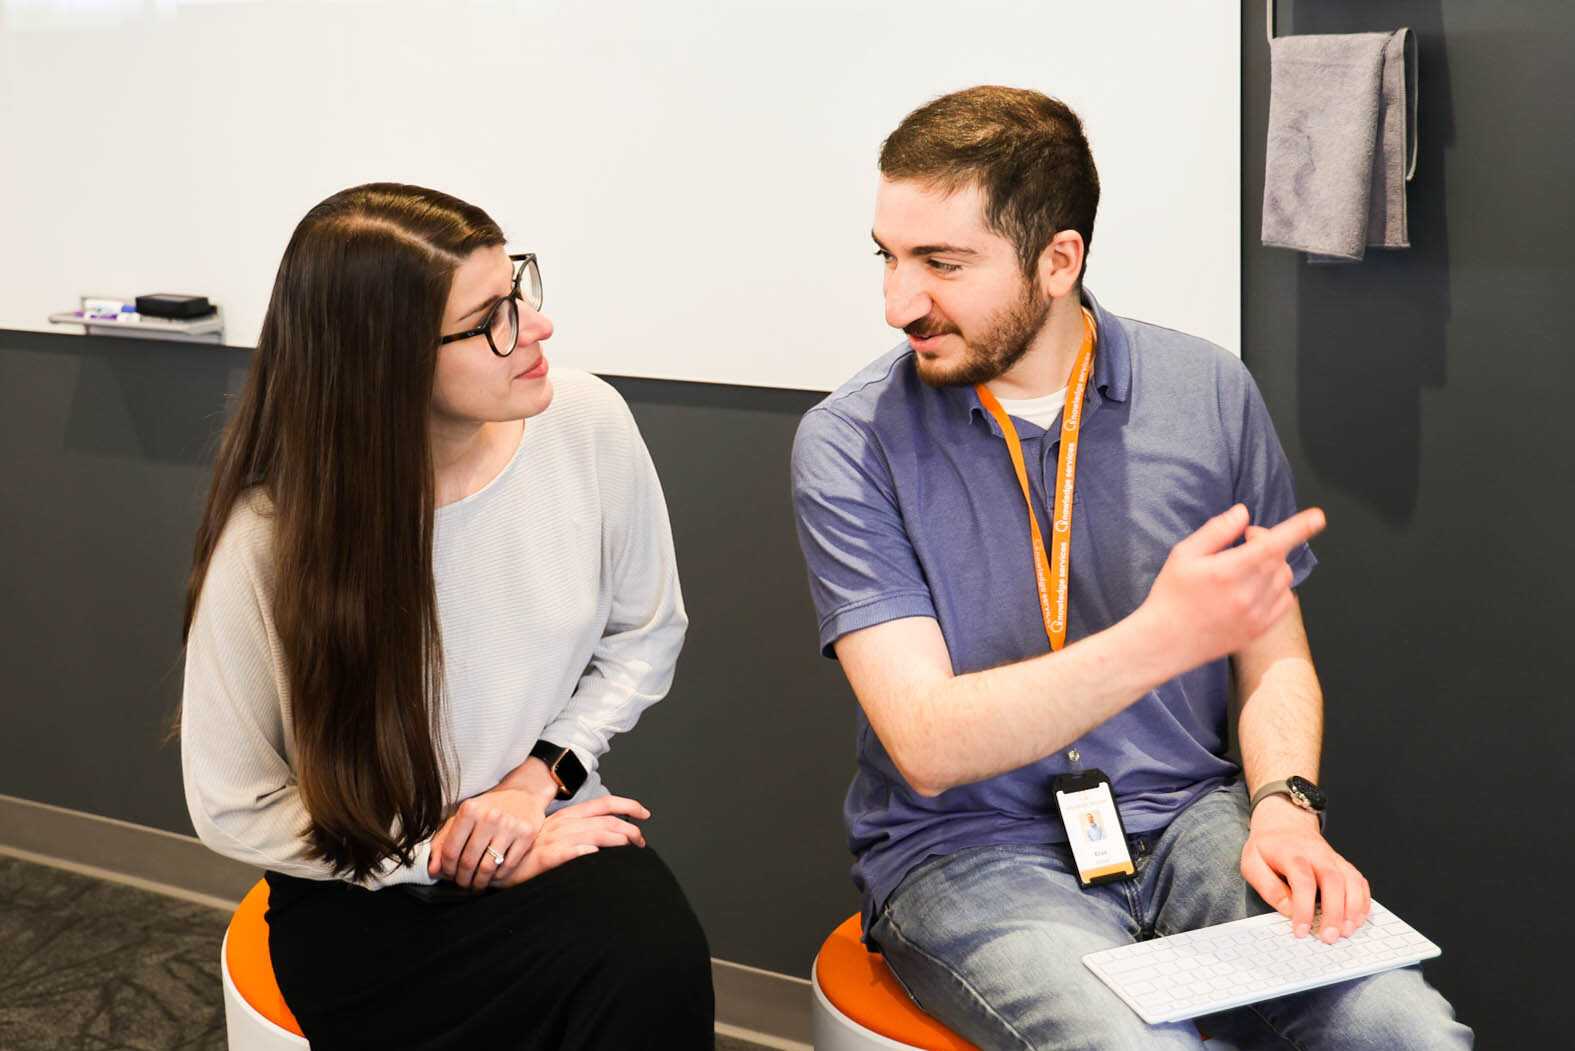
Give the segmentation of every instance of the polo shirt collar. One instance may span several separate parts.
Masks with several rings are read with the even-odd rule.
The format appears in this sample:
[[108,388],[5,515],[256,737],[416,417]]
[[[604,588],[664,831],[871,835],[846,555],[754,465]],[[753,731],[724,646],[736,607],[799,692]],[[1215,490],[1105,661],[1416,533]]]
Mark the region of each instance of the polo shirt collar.
[[1084,288],[1081,294],[1083,304],[1093,312],[1099,334],[1094,370],[1092,394],[1096,402],[1102,396],[1104,400],[1126,402],[1130,395],[1132,376],[1131,350],[1126,330],[1117,317],[1104,309],[1088,289]]

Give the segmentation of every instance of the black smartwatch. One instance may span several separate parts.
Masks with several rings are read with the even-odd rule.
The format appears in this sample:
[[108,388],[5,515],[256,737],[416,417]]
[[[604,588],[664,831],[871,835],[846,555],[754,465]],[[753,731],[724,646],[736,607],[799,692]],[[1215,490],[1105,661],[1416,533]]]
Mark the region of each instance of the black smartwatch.
[[1293,775],[1287,779],[1269,782],[1260,787],[1251,798],[1249,813],[1264,799],[1271,795],[1286,795],[1294,805],[1317,816],[1321,829],[1325,821],[1326,795],[1314,782],[1298,775]]
[[547,766],[550,774],[557,786],[556,799],[566,800],[574,796],[587,780],[587,771],[577,756],[571,749],[540,739],[530,751],[530,756],[541,759]]

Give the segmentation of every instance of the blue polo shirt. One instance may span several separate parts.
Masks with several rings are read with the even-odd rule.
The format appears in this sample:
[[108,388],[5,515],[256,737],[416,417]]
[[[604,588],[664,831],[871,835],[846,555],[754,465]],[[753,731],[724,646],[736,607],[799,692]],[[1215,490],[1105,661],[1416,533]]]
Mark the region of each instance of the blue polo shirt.
[[[1049,651],[1036,589],[1026,507],[999,427],[971,388],[933,389],[920,381],[906,340],[810,410],[800,424],[793,452],[793,487],[799,537],[808,567],[823,653],[849,632],[895,619],[920,615],[937,619],[957,675],[1022,660]],[[1097,316],[1099,340],[1085,401],[1071,529],[1067,643],[1112,626],[1140,606],[1173,545],[1236,502],[1246,505],[1255,524],[1273,526],[1298,510],[1292,477],[1259,392],[1240,360],[1204,340],[1108,313],[1085,291],[1084,302]],[[866,924],[905,875],[927,857],[978,845],[1064,842],[1067,836],[1052,795],[1052,779],[1071,770],[1063,750],[1019,769],[925,799],[905,782],[861,711],[857,715],[857,770],[843,807]],[[1230,664],[1222,658],[1166,682],[1075,742],[1083,766],[1108,773],[1126,829],[1133,833],[1160,829],[1198,795],[1239,775],[1225,753]],[[1051,533],[1059,431],[1016,420],[1041,531]],[[1288,558],[1298,585],[1316,562],[1305,545]]]

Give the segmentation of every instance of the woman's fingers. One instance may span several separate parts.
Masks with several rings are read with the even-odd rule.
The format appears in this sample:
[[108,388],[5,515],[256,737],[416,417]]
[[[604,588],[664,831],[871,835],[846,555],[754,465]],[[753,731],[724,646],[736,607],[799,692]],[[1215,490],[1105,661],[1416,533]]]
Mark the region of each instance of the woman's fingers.
[[464,844],[456,867],[455,882],[464,887],[479,889],[476,885],[475,880],[482,863],[484,849],[490,844],[496,833],[496,822],[478,821],[474,825]]
[[561,819],[587,818],[613,814],[627,816],[643,820],[650,817],[650,811],[635,799],[610,795],[605,795],[583,802],[564,807],[555,812],[551,817]]
[[610,816],[588,820],[586,830],[581,837],[584,842],[600,847],[608,847],[626,845],[645,846],[643,833],[639,827],[629,822]]
[[478,891],[485,889],[509,865],[509,857],[514,851],[514,845],[508,841],[503,829],[499,828],[494,831],[491,837],[483,847],[472,878],[471,888]]
[[438,874],[441,878],[453,880],[457,878],[463,851],[470,836],[475,822],[473,813],[462,808],[447,821],[441,831],[441,845],[434,840],[434,848],[439,851]]
[[467,860],[473,847],[477,847],[475,865],[469,868],[462,860],[458,884],[480,891],[494,882],[508,884],[518,873],[532,849],[533,837],[529,829],[517,826],[516,822],[502,821],[494,827],[484,823],[478,825],[463,855]]
[[434,834],[429,843],[428,875],[435,879],[445,878],[442,866],[442,851],[449,833],[450,825],[446,821]]
[[511,886],[566,862],[606,847],[646,846],[643,832],[635,822],[650,817],[650,811],[635,799],[608,795],[554,810],[538,828],[510,812],[486,805],[481,796],[465,802],[434,839],[432,848],[442,875],[462,886],[479,891],[490,885]]
[[640,826],[618,815],[640,818],[648,816],[650,812],[635,800],[608,796],[562,808],[550,815],[521,859],[521,864],[504,875],[493,873],[492,882],[510,885],[524,881],[576,858],[607,848],[630,845],[644,847],[646,843]]
[[[510,867],[510,859],[519,860],[529,849],[536,831],[527,822],[508,812],[494,807],[478,805],[473,810],[474,823],[461,851],[454,878],[459,885],[478,890],[483,889],[503,871]],[[462,811],[471,804],[467,801]]]

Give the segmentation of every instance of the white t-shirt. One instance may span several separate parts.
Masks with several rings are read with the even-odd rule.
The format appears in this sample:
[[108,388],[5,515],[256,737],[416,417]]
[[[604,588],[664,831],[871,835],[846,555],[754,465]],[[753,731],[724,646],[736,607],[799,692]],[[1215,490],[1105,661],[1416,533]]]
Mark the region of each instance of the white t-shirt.
[[[588,373],[554,370],[554,398],[547,410],[527,422],[516,454],[485,488],[434,513],[433,568],[444,659],[442,745],[448,758],[444,799],[451,804],[495,786],[542,737],[574,750],[590,774],[575,802],[606,793],[596,770],[613,734],[632,728],[642,711],[667,693],[687,626],[664,499],[652,462],[626,405],[611,387]],[[294,774],[296,752],[281,644],[273,622],[273,532],[267,499],[255,490],[239,501],[215,549],[187,642],[181,738],[187,804],[199,837],[215,851],[259,867],[308,878],[330,878],[329,864],[305,858],[307,817]],[[425,842],[408,868],[388,862],[365,885],[429,882]]]
[[1062,412],[1066,398],[1066,387],[1051,394],[1031,399],[1006,399],[997,397],[997,400],[1008,416],[1032,422],[1042,429],[1049,430],[1056,419]]

